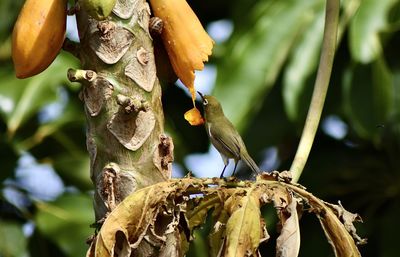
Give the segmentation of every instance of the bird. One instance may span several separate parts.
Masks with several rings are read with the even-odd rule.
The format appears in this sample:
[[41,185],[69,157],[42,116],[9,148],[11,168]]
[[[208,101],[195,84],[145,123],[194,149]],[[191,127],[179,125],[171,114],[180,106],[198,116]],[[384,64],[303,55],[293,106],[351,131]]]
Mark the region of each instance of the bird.
[[203,95],[200,91],[196,92],[201,96],[203,105],[205,124],[206,131],[209,138],[214,147],[217,149],[221,156],[225,165],[220,176],[221,179],[229,163],[229,159],[233,159],[235,163],[234,170],[231,176],[234,176],[238,163],[242,159],[256,175],[261,172],[261,170],[250,156],[240,135],[234,126],[225,115],[221,105],[215,97],[210,95]]

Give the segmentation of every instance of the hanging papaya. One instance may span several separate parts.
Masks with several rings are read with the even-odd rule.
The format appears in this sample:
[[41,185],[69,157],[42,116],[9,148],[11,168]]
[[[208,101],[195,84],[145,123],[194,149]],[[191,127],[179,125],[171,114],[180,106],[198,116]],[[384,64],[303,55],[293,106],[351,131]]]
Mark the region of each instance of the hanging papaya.
[[208,61],[208,57],[211,55],[214,42],[204,29],[196,15],[185,0],[149,0],[150,4],[152,8],[154,15],[160,18],[164,24],[161,36],[173,68],[176,74],[182,82],[189,90],[192,96],[193,104],[196,96],[196,91],[194,87],[195,74],[195,70],[202,70],[204,67],[204,62]]
[[30,77],[39,73],[46,69],[54,60],[62,47],[65,36],[66,26],[67,4],[67,0],[26,0],[20,12],[17,20],[15,24],[12,36],[12,56],[17,78],[25,78]]

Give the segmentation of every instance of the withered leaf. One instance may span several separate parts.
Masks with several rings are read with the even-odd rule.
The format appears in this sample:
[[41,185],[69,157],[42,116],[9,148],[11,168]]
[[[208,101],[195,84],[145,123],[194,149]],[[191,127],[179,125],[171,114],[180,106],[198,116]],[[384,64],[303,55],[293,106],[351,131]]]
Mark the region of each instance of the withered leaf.
[[229,218],[226,225],[226,244],[224,257],[240,257],[255,253],[260,242],[261,236],[263,233],[261,225],[261,214],[259,209],[260,205],[259,200],[259,195],[255,193],[254,189],[251,188],[244,191],[244,194],[240,193],[244,190],[239,189],[238,193],[228,198],[226,205],[231,216]]
[[347,231],[343,224],[339,220],[329,207],[328,208],[325,206],[320,215],[317,215],[327,238],[329,243],[332,245],[336,257],[353,256],[361,256],[355,243],[353,239]]
[[179,233],[179,232],[177,229],[173,232],[175,233],[171,233],[167,234],[166,239],[166,243],[160,250],[159,257],[177,257],[181,256],[180,249],[181,249],[180,245],[180,241],[178,239],[180,238]]
[[276,257],[297,257],[299,252],[300,246],[300,235],[299,220],[297,212],[297,200],[293,197],[291,202],[285,209],[281,209],[279,215],[280,221],[282,225],[282,229],[281,230],[280,235],[277,239],[276,246]]
[[317,216],[321,224],[325,234],[334,251],[336,257],[352,256],[353,257],[361,256],[355,243],[353,239],[333,210],[333,209],[326,204],[320,199],[308,192],[303,189],[293,185],[289,185],[290,188],[309,203],[312,210]]
[[[149,226],[153,224],[160,205],[166,202],[169,195],[176,190],[176,187],[172,186],[167,182],[163,182],[139,190],[125,198],[108,216],[97,236],[96,244],[91,244],[96,246],[95,253],[96,256],[114,256],[118,239],[120,246],[126,242],[129,245],[138,245],[143,238]],[[119,249],[119,251],[123,250],[126,251],[126,249]]]
[[336,214],[342,222],[347,231],[349,232],[356,241],[358,245],[359,244],[361,245],[367,243],[367,240],[362,238],[357,234],[356,229],[354,225],[354,222],[362,222],[361,218],[358,214],[347,211],[342,205],[340,201],[339,200],[339,204],[337,205],[326,203],[328,207],[330,207]]
[[212,257],[218,257],[222,255],[223,248],[226,236],[226,224],[229,217],[227,212],[225,209],[221,208],[215,208],[212,214],[214,226],[210,234],[209,235],[209,255]]
[[207,216],[208,211],[213,208],[217,208],[220,204],[219,197],[215,194],[205,196],[202,200],[201,198],[200,202],[192,209],[194,210],[188,210],[187,213],[187,217],[189,221],[189,226],[191,230],[203,224]]

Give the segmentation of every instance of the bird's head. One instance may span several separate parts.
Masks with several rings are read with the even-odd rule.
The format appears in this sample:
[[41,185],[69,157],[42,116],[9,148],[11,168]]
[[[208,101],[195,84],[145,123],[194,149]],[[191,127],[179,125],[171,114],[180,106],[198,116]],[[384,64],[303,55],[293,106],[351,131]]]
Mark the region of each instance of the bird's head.
[[206,120],[209,120],[213,118],[219,117],[219,115],[224,115],[223,112],[222,108],[220,104],[217,99],[213,96],[209,95],[203,95],[203,94],[199,92],[197,93],[201,96],[203,104],[204,112]]

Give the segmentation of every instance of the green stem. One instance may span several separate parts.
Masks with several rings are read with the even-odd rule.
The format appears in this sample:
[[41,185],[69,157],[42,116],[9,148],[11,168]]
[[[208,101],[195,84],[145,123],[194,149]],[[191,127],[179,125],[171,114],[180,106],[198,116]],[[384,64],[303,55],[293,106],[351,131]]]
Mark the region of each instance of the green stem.
[[293,183],[297,182],[303,170],[309,155],[315,136],[319,123],[324,103],[329,84],[336,45],[338,22],[339,18],[340,0],[327,0],[326,9],[326,13],[324,33],[320,62],[311,102],[307,116],[304,129],[301,138],[294,160],[290,169],[293,175]]

